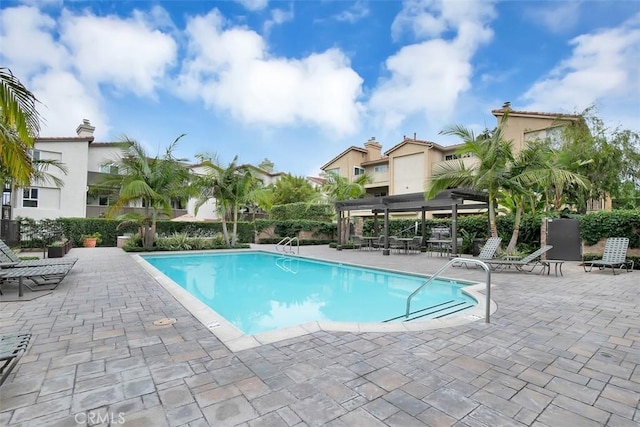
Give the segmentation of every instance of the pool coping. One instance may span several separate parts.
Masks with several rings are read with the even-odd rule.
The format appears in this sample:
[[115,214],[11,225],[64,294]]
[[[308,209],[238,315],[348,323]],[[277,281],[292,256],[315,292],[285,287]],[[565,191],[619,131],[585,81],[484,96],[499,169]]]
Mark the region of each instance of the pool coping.
[[[486,287],[485,282],[461,281],[475,284],[466,286],[461,290],[479,303],[458,315],[453,315],[440,319],[431,319],[408,322],[385,323],[379,322],[350,322],[316,321],[253,335],[247,335],[227,320],[176,283],[144,259],[141,254],[132,254],[132,258],[197,319],[233,352],[253,348],[287,339],[306,335],[317,331],[352,332],[398,332],[421,331],[459,326],[485,319],[486,298],[482,292]],[[149,254],[155,256],[190,255],[232,252],[262,252],[271,254],[275,252],[258,249],[236,249],[232,250],[175,251]],[[339,264],[362,268],[366,268],[417,276],[427,276],[421,274],[385,268],[379,268],[347,262],[340,262]],[[497,311],[497,304],[490,299],[490,315]],[[336,263],[331,261],[296,255],[297,257],[316,261]],[[443,276],[444,279],[454,280],[458,279]]]

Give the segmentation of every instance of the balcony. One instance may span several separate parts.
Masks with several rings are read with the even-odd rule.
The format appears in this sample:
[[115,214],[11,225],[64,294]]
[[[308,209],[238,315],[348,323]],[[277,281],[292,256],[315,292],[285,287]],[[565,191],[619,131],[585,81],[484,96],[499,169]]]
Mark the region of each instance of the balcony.
[[371,179],[371,183],[366,184],[365,187],[366,188],[385,186],[389,186],[389,171],[385,172],[381,172],[375,173],[377,172],[368,173],[368,175]]

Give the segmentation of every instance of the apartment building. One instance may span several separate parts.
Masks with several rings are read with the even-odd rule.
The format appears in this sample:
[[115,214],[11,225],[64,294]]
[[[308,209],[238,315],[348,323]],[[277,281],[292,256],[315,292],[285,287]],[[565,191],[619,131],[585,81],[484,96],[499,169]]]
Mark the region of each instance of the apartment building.
[[[10,220],[19,217],[27,217],[35,219],[46,219],[62,217],[104,217],[112,201],[107,195],[92,195],[89,189],[101,181],[101,175],[119,173],[115,164],[121,154],[120,143],[108,142],[95,142],[94,137],[94,129],[89,120],[85,120],[77,127],[75,136],[67,137],[40,137],[36,139],[31,155],[37,159],[50,159],[60,161],[68,169],[66,174],[56,168],[49,168],[47,172],[59,178],[65,185],[59,187],[53,182],[33,182],[29,188],[4,188],[2,199],[2,219]],[[195,212],[196,199],[189,199],[185,205],[176,201],[171,217],[189,215],[199,220],[217,220],[218,216],[213,201],[207,202]],[[259,166],[245,165],[266,185],[276,182],[284,173],[273,171],[274,164],[266,159]],[[138,202],[122,209],[122,213],[143,212],[142,203]],[[206,174],[206,169],[200,164],[189,165],[195,174]]]
[[[353,181],[360,175],[366,173],[372,181],[364,186],[369,197],[415,193],[425,191],[425,183],[432,174],[435,167],[443,162],[451,161],[457,158],[455,153],[461,146],[460,144],[444,146],[432,141],[420,140],[415,133],[412,137],[404,136],[402,140],[385,152],[382,151],[382,145],[373,137],[364,143],[364,147],[352,146],[342,152],[321,167],[324,172],[334,172]],[[499,124],[507,112],[509,118],[503,126],[505,139],[513,141],[514,151],[519,152],[527,142],[540,138],[560,141],[563,127],[573,121],[581,119],[576,115],[514,111],[507,102],[502,108],[491,111]],[[462,160],[467,164],[475,160],[471,157]],[[370,215],[366,211],[353,215]],[[461,214],[474,212],[461,210]]]

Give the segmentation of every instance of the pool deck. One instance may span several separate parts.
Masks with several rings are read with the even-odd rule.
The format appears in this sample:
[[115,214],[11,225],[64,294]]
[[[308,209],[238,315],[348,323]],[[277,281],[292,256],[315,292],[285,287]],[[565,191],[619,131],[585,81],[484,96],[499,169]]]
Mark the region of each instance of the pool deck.
[[[0,334],[32,332],[32,346],[0,390],[0,425],[69,426],[79,425],[188,426],[454,426],[637,426],[640,422],[640,272],[612,274],[610,270],[585,273],[577,262],[565,262],[562,277],[508,272],[492,274],[492,300],[498,305],[489,325],[482,319],[436,329],[372,332],[314,330],[310,333],[233,351],[166,290],[133,257],[116,248],[74,249],[69,255],[80,259],[58,288],[48,294],[25,291],[25,301],[10,301],[17,292],[13,285],[3,285],[4,296],[0,297]],[[424,274],[434,273],[447,259],[426,254],[382,256],[380,252],[339,251],[325,247],[300,247],[303,256]],[[446,276],[481,281],[484,277],[482,270],[455,268]],[[156,326],[153,321],[169,317],[177,319],[174,325]]]

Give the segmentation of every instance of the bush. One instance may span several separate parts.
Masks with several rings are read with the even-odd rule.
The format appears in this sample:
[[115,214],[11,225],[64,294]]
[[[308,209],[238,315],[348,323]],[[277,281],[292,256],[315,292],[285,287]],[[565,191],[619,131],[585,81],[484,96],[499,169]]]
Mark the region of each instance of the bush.
[[609,237],[629,237],[629,248],[640,248],[640,209],[622,210],[607,212],[596,212],[586,214],[580,217],[580,230],[582,239],[589,245],[593,245],[602,239]]
[[299,220],[303,219],[324,222],[330,222],[334,215],[333,208],[331,205],[308,204],[303,202],[295,203],[273,206],[270,212],[270,219],[277,221]]

